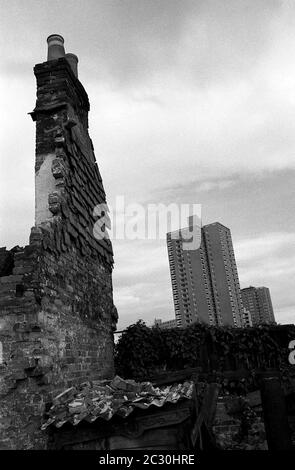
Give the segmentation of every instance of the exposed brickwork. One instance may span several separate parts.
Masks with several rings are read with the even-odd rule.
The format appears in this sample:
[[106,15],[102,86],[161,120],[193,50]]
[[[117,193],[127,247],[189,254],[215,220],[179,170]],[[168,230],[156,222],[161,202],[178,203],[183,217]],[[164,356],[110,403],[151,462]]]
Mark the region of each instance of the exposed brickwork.
[[89,104],[87,95],[82,85],[74,75],[66,59],[62,58],[37,65],[34,70],[37,80],[37,103],[32,115],[36,125],[36,226],[31,230],[30,243],[25,249],[16,248],[10,252],[0,248],[0,339],[3,350],[0,367],[0,447],[24,449],[46,447],[46,435],[40,431],[40,425],[45,408],[51,397],[72,384],[89,380],[113,377],[113,332],[117,319],[117,315],[112,296],[112,276],[113,258],[111,242],[107,240],[97,240],[93,235],[93,229],[97,216],[93,215],[95,206],[106,201],[101,177],[96,163],[91,140],[88,134],[88,118]]

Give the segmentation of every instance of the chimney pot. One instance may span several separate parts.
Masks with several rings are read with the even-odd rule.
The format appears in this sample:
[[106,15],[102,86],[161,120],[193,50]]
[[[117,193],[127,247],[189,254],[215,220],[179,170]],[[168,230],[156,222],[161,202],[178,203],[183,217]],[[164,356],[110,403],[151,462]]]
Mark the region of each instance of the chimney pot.
[[68,61],[75,76],[78,78],[78,58],[75,54],[71,53],[64,54],[67,61]]
[[56,34],[51,34],[47,39],[48,46],[48,50],[47,61],[54,60],[65,56],[64,42],[64,38],[60,35]]

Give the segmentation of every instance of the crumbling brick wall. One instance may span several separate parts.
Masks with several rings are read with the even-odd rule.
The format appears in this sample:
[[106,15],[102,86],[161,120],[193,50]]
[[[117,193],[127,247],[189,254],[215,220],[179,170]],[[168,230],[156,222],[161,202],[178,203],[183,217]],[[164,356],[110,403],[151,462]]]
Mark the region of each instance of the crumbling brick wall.
[[113,376],[113,332],[117,319],[117,313],[113,303],[112,288],[113,256],[111,242],[106,239],[97,239],[92,232],[100,212],[95,213],[95,207],[106,202],[102,181],[94,155],[92,143],[88,133],[88,118],[89,104],[87,94],[64,57],[37,65],[34,69],[37,81],[37,101],[32,117],[36,124],[36,223],[31,232],[29,245],[23,249],[17,248],[8,253],[4,248],[0,252],[0,448],[26,449],[46,448],[46,437],[40,430],[40,425],[45,408],[51,397],[72,384],[90,379],[107,378]]

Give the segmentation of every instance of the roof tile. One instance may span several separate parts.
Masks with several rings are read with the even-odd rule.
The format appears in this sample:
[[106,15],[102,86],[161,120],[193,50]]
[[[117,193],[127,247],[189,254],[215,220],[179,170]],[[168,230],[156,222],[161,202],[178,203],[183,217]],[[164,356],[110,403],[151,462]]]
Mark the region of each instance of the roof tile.
[[83,420],[91,423],[100,418],[109,421],[115,414],[124,418],[130,415],[136,408],[147,409],[151,406],[161,407],[168,403],[174,404],[183,399],[192,399],[194,392],[194,382],[188,382],[160,387],[155,387],[149,382],[138,383],[133,380],[125,380],[118,376],[109,381],[105,380],[101,381],[85,382],[79,386],[69,388],[54,398],[53,403],[47,415],[48,417],[42,428],[44,430],[51,425],[55,425],[58,429],[66,423],[76,426]]

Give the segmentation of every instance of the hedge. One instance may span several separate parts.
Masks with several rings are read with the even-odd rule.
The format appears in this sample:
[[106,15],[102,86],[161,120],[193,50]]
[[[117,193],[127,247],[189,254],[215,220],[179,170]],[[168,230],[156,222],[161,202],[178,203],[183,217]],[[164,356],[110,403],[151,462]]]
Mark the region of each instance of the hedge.
[[215,327],[200,323],[196,323],[186,328],[161,329],[157,327],[148,327],[142,320],[128,327],[122,334],[115,347],[115,359],[116,371],[121,377],[143,380],[157,373],[198,367],[202,372],[208,372],[243,369],[252,370],[256,369],[265,370],[272,368],[283,370],[288,369],[289,342],[295,338],[295,325],[265,325],[249,328]]

